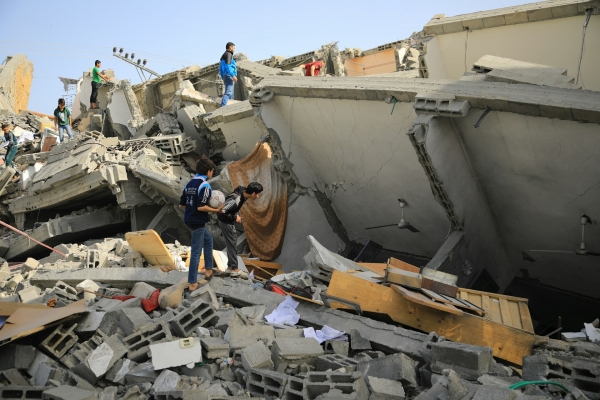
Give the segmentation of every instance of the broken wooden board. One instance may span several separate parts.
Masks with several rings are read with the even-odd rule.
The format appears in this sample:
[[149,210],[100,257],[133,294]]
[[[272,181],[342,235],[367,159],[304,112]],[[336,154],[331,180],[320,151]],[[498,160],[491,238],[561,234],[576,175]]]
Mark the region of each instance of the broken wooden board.
[[528,299],[492,293],[478,291],[469,289],[459,288],[457,297],[467,301],[483,309],[485,318],[489,319],[493,321],[529,332],[534,332],[531,316],[528,307]]
[[449,296],[429,290],[430,289],[421,288],[421,291],[432,300],[438,302],[451,305],[455,307],[468,310],[476,313],[481,316],[485,314],[484,310],[471,303],[467,301],[462,299]]
[[146,230],[144,231],[129,232],[125,234],[125,237],[132,250],[141,253],[145,260],[152,265],[165,265],[175,267],[174,260],[158,234],[153,230]]
[[478,316],[467,313],[457,315],[410,301],[393,289],[352,276],[338,271],[334,271],[327,291],[328,295],[359,304],[363,312],[371,312],[387,314],[394,321],[428,333],[432,331],[450,340],[475,345],[492,347],[494,356],[522,366],[522,357],[531,354],[535,334]]
[[422,279],[420,274],[418,273],[398,269],[388,266],[386,269],[385,281],[391,283],[395,284],[419,289],[421,287],[421,283]]
[[443,294],[447,296],[456,297],[458,291],[458,287],[454,285],[451,285],[428,278],[429,277],[422,276],[422,288],[430,290],[434,292]]
[[420,273],[421,269],[420,268],[402,261],[398,259],[392,257],[388,259],[388,264],[396,268],[407,271],[415,273]]
[[424,305],[430,307],[457,315],[461,315],[464,313],[462,311],[450,304],[445,303],[437,302],[433,300],[421,293],[410,290],[397,285],[390,285],[390,289],[391,288],[398,293],[408,300],[418,304]]
[[284,273],[282,269],[282,264],[257,260],[247,259],[242,259],[249,271],[254,267],[254,272],[255,276],[259,276],[268,280],[273,276],[278,275]]
[[387,264],[383,263],[362,263],[358,262],[357,265],[381,276],[385,276],[385,270],[387,266]]
[[14,311],[8,319],[0,331],[0,345],[2,345],[22,337],[27,336],[45,329],[62,321],[69,317],[86,311],[86,304],[85,300],[79,300],[64,307],[58,308],[32,308],[22,307]]

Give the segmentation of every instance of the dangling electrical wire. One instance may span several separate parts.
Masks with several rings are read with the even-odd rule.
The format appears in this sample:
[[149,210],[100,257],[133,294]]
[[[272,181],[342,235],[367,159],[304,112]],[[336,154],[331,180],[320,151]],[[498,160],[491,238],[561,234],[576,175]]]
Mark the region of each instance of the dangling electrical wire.
[[579,60],[578,65],[577,73],[576,84],[578,84],[580,77],[580,72],[584,50],[586,33],[587,27],[589,23],[593,9],[589,8],[587,12],[586,18],[583,25],[582,40]]

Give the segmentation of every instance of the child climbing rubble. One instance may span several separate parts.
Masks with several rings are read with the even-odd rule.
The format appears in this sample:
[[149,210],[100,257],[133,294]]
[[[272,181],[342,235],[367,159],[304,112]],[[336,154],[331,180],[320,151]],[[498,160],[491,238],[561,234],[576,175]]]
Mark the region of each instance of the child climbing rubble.
[[211,195],[212,190],[208,180],[212,177],[215,167],[213,161],[209,159],[200,159],[196,165],[196,175],[186,186],[180,198],[180,202],[179,207],[185,210],[184,219],[185,224],[192,230],[191,239],[191,253],[188,276],[189,290],[194,292],[198,287],[197,277],[198,273],[198,267],[202,250],[204,250],[204,264],[205,271],[204,275],[206,280],[210,280],[213,275],[213,261],[212,257],[213,243],[213,239],[209,231],[205,228],[205,224],[210,220],[209,212],[219,213],[223,207],[213,208],[208,205]]

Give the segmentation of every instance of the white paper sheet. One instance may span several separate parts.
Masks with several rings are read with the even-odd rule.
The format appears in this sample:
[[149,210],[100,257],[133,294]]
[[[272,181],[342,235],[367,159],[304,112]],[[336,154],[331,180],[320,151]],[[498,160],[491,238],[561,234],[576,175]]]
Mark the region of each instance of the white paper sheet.
[[268,322],[283,325],[288,325],[293,326],[297,324],[301,316],[295,310],[299,303],[292,298],[289,294],[281,304],[270,314],[265,317]]
[[317,340],[320,344],[327,340],[333,339],[346,340],[345,333],[332,328],[326,325],[320,330],[315,331],[312,327],[304,329],[304,337],[311,337]]

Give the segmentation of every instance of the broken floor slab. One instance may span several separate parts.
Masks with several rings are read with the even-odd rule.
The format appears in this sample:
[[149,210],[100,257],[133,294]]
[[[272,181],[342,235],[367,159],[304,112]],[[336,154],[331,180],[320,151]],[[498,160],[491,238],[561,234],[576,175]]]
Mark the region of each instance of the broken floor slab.
[[[416,359],[422,359],[420,350],[424,349],[425,343],[428,339],[426,334],[398,327],[364,317],[353,315],[349,313],[324,307],[311,303],[301,301],[296,310],[300,315],[300,322],[305,325],[320,328],[326,325],[339,331],[348,332],[352,329],[358,329],[364,338],[370,341],[373,347],[378,350],[394,352],[400,351]],[[236,304],[247,305],[266,305],[265,315],[271,313],[286,297],[264,290],[254,290],[251,284],[217,278],[213,278],[210,283],[216,294]]]
[[[49,246],[55,246],[62,243],[69,243],[75,241],[81,241],[82,239],[100,234],[107,235],[112,231],[117,232],[127,227],[129,219],[129,213],[125,210],[115,207],[110,207],[88,212],[75,212],[69,215],[51,220],[41,225],[27,234],[31,237]],[[47,249],[41,246],[28,238],[19,235],[10,241],[10,246],[9,250],[4,257],[8,260],[36,256],[47,252]]]
[[143,281],[157,288],[164,288],[178,283],[187,277],[187,272],[175,271],[171,271],[166,273],[157,268],[127,268],[126,267],[117,269],[111,268],[91,268],[71,270],[56,270],[38,271],[30,280],[32,284],[45,288],[52,288],[58,281],[62,281],[67,284],[74,286],[85,279],[89,279],[95,282],[109,284],[117,288],[131,288],[138,282]]
[[92,198],[96,201],[105,198],[109,198],[114,196],[113,192],[118,190],[118,183],[127,180],[127,176],[126,167],[119,165],[111,165],[96,170],[76,180],[71,181],[61,186],[45,192],[28,196],[24,195],[14,199],[9,202],[9,210],[14,214],[23,213],[35,210],[61,206],[68,204],[72,207],[89,204],[89,199]]

